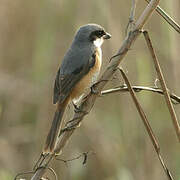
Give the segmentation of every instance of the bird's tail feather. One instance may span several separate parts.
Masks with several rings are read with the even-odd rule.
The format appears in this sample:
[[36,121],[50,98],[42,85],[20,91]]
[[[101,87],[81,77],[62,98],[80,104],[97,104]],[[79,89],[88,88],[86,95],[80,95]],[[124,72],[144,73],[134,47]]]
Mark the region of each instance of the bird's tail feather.
[[58,104],[56,111],[54,115],[53,121],[49,132],[47,137],[46,140],[45,146],[43,150],[43,153],[54,153],[56,143],[58,135],[59,135],[59,132],[61,128],[62,124],[63,120],[62,122],[63,115],[65,111],[67,104],[68,104],[68,100],[65,100],[62,104]]

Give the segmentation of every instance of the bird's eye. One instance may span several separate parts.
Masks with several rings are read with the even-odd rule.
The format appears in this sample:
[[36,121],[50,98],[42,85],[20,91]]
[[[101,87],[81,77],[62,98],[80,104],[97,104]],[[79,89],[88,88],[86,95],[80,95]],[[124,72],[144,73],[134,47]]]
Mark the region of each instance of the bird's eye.
[[96,31],[96,35],[97,37],[101,37],[106,33],[102,30],[98,30],[100,31]]
[[98,31],[93,31],[90,35],[90,40],[93,41],[97,39],[97,38],[101,38],[104,34],[105,36],[105,31],[103,30],[96,30]]

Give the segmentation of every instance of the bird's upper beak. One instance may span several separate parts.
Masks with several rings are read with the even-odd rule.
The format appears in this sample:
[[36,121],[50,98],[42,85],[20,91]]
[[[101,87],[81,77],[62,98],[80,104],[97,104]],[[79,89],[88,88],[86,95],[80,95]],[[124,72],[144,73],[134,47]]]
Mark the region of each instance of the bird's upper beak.
[[110,39],[111,37],[111,35],[110,34],[106,32],[106,33],[107,34],[103,35],[103,39]]

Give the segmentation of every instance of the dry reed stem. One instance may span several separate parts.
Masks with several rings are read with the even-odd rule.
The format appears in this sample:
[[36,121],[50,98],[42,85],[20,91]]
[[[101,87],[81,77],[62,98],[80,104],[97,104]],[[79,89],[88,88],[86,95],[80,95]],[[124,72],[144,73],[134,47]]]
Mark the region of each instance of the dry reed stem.
[[[154,87],[155,88],[151,87],[137,86],[132,86],[132,89],[136,92],[147,91],[157,93],[163,95],[165,94],[163,92],[162,89]],[[127,92],[129,91],[127,86],[123,86],[125,85],[118,87],[110,89],[104,90],[101,92],[101,95],[112,94],[112,93],[121,92]],[[170,97],[173,103],[176,104],[180,104],[180,97],[173,93],[169,92]]]
[[[180,27],[177,22],[170,17],[160,6],[157,6],[156,10],[161,17],[171,26],[179,33],[180,33]],[[144,0],[149,3],[150,0]]]
[[150,125],[145,113],[142,108],[139,102],[138,101],[134,91],[126,75],[123,70],[123,69],[120,68],[120,71],[124,80],[125,80],[125,82],[129,90],[130,94],[137,109],[142,120],[147,131],[152,143],[155,150],[157,154],[161,164],[169,180],[173,180],[173,178],[170,171],[168,169],[160,153],[160,147],[158,142],[156,138]]
[[163,91],[165,100],[169,111],[171,116],[172,121],[179,141],[180,143],[180,126],[178,122],[174,108],[170,99],[170,96],[168,90],[163,74],[159,63],[157,57],[153,48],[152,43],[150,39],[149,35],[147,31],[143,31],[144,36],[149,50],[152,57],[157,74],[158,77]]
[[134,20],[136,5],[136,0],[132,0],[132,4],[130,12],[130,13],[129,19],[125,32],[127,36],[128,30],[129,28],[131,32],[132,31],[134,27],[134,21],[136,20]]

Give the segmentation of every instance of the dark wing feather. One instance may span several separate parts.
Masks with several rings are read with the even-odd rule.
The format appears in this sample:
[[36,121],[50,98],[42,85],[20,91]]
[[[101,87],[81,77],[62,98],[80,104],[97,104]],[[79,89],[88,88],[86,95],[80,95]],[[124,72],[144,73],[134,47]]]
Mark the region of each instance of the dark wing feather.
[[[70,93],[72,89],[83,76],[88,73],[90,69],[94,66],[96,57],[95,54],[96,54],[94,50],[94,53],[91,53],[91,56],[82,57],[81,62],[80,60],[79,65],[75,65],[71,64],[71,69],[69,69],[69,67],[65,66],[63,67],[61,66],[57,73],[54,86],[54,92],[53,103],[56,104],[58,100],[60,103],[63,102]],[[63,68],[63,73],[61,73],[61,68]],[[64,68],[68,68],[68,71],[66,69]]]

